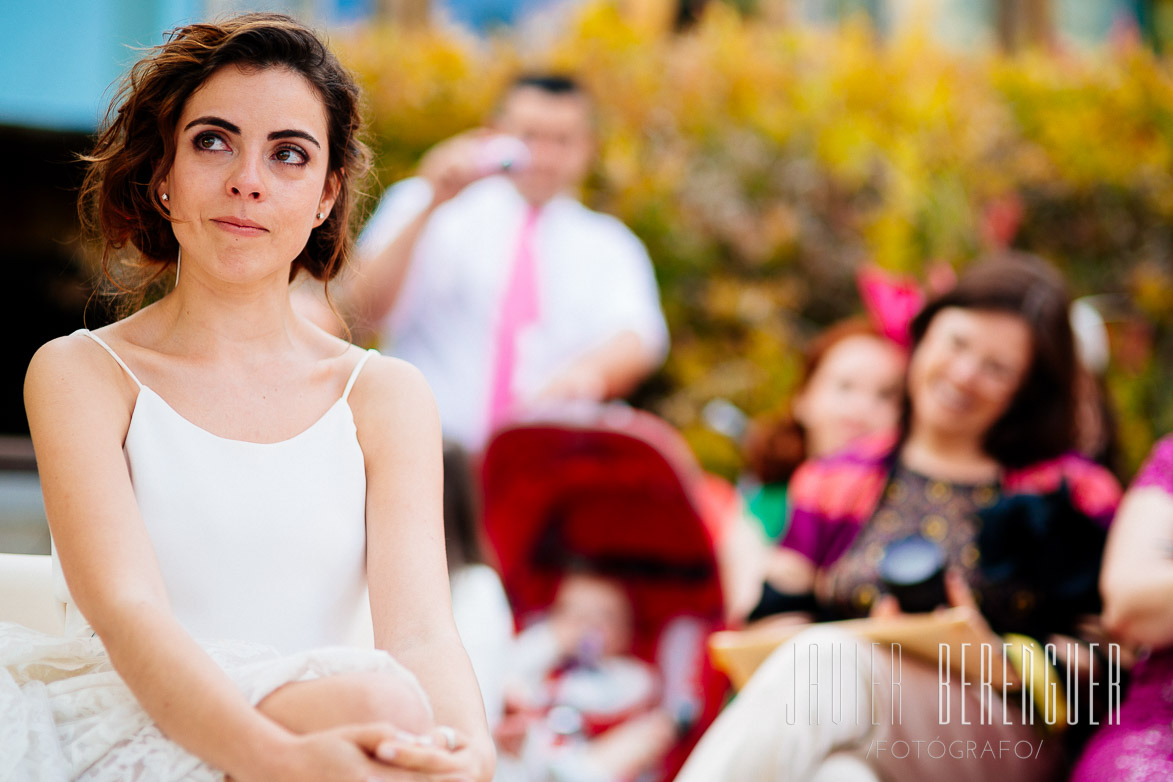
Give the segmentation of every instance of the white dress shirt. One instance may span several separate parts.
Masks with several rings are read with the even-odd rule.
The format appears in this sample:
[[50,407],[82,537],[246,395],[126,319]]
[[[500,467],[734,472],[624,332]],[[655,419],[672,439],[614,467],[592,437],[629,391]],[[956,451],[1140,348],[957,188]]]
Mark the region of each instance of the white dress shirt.
[[[431,384],[446,435],[473,451],[481,449],[488,434],[489,402],[499,310],[516,256],[520,230],[529,206],[507,177],[495,176],[474,183],[437,209],[419,237],[396,304],[382,326],[383,349],[417,366]],[[520,401],[538,394],[558,373],[584,354],[625,331],[633,331],[662,361],[669,343],[651,262],[641,242],[616,218],[590,210],[569,196],[558,196],[543,206],[537,220],[534,246],[538,279],[539,313],[537,321],[519,334],[512,393]],[[390,243],[410,220],[425,208],[431,197],[430,185],[418,177],[400,182],[388,191],[359,240],[367,256]]]

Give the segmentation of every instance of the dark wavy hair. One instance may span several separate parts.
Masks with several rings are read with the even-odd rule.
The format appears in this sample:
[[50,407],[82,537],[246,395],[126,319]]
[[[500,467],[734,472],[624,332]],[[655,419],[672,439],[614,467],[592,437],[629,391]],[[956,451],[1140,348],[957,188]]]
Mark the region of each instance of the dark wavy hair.
[[[245,14],[220,22],[182,26],[169,32],[164,43],[147,51],[120,84],[91,153],[82,159],[90,164],[78,199],[83,225],[103,242],[102,273],[121,293],[142,295],[176,259],[178,246],[168,215],[156,195],[176,156],[175,130],[187,99],[222,67],[235,66],[246,69],[286,68],[304,77],[323,102],[328,126],[327,146],[329,171],[338,178],[339,192],[328,219],[312,232],[306,246],[292,263],[291,280],[302,270],[325,282],[337,275],[352,250],[352,223],[359,186],[370,170],[370,151],[362,139],[361,93],[355,80],[313,31],[284,14]],[[139,251],[136,259],[122,252],[129,244]]]
[[[1036,256],[1015,251],[986,257],[964,272],[954,288],[930,300],[911,323],[912,353],[916,352],[932,320],[945,308],[1009,313],[1020,316],[1031,330],[1032,358],[1030,367],[1006,412],[987,431],[983,445],[985,452],[1004,466],[1020,467],[1053,458],[1076,448],[1076,375],[1077,361],[1070,319],[1070,299],[1065,281],[1056,269]],[[902,429],[907,434],[910,417],[910,400],[905,390]]]

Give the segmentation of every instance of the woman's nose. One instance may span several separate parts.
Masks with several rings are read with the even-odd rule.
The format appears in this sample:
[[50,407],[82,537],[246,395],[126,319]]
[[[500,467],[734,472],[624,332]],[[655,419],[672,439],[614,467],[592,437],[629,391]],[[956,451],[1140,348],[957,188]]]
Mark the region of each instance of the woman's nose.
[[264,190],[261,168],[257,161],[246,155],[240,155],[232,168],[228,182],[228,186],[232,195],[237,196],[242,195],[257,201],[262,197]]
[[977,379],[981,369],[980,364],[976,357],[969,354],[954,355],[950,363],[949,370],[950,379],[957,384],[965,384],[970,383]]

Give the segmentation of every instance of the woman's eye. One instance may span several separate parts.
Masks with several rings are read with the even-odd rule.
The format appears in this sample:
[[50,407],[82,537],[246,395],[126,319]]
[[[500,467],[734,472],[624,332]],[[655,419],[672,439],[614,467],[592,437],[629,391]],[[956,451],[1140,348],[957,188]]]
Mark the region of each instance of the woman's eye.
[[223,151],[228,149],[226,142],[217,134],[209,132],[205,132],[198,135],[195,139],[195,145],[197,149],[208,151]]
[[308,161],[308,157],[304,151],[297,147],[293,146],[279,148],[274,154],[274,158],[280,162],[295,165],[305,165]]

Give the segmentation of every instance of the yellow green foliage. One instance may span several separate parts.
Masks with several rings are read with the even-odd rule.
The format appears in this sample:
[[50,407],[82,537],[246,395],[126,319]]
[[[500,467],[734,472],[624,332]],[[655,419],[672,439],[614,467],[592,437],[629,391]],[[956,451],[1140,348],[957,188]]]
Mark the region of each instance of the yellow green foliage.
[[712,398],[724,396],[754,415],[781,406],[797,379],[796,352],[815,329],[860,309],[853,274],[865,262],[920,276],[932,261],[960,267],[1000,242],[1039,253],[1065,269],[1075,294],[1114,293],[1114,313],[1128,321],[1124,349],[1144,358],[1113,369],[1108,381],[1119,406],[1126,468],[1133,468],[1156,434],[1173,428],[1173,178],[1173,83],[1167,63],[1138,47],[1078,56],[1030,54],[1014,57],[946,52],[917,34],[880,43],[866,27],[849,25],[836,31],[779,29],[715,3],[697,27],[683,35],[655,35],[635,27],[611,4],[585,6],[563,32],[540,44],[466,38],[452,32],[373,29],[338,37],[334,44],[367,87],[382,185],[407,174],[426,147],[485,118],[503,83],[520,68],[569,70],[580,74],[600,100],[601,157],[584,196],[590,205],[623,218],[648,245],[656,266],[674,339],[672,357],[642,400],[684,430],[707,464],[728,473],[737,470],[736,450],[703,430],[699,410]]

